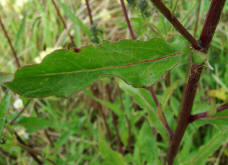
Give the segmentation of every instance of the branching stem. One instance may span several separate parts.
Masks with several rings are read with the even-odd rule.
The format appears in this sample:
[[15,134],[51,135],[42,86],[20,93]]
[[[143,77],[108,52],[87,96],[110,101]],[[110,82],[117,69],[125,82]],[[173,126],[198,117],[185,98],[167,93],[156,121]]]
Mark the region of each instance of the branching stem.
[[151,0],[151,1],[157,8],[167,19],[174,27],[178,32],[182,34],[182,36],[186,38],[192,45],[192,47],[196,49],[196,50],[200,50],[201,48],[201,47],[198,42],[188,31],[178,20],[171,12],[162,2],[161,0]]

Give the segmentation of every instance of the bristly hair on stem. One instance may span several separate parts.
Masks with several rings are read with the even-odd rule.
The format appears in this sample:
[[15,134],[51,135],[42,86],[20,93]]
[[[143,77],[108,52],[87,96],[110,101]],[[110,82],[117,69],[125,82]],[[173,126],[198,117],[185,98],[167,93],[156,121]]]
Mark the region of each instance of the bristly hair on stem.
[[168,165],[173,165],[173,162],[176,155],[182,139],[186,129],[189,123],[192,109],[195,96],[197,88],[198,80],[199,82],[200,78],[203,68],[204,64],[193,64],[191,69],[191,73],[189,77],[187,86],[186,87],[181,105],[181,108],[178,117],[177,127],[175,131],[174,135],[169,147],[167,158]]

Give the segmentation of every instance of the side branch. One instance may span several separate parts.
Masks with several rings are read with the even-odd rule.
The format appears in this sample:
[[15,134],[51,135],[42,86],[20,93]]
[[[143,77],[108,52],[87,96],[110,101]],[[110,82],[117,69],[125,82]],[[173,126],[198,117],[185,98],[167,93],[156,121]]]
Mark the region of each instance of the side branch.
[[150,85],[149,90],[156,105],[159,117],[163,125],[166,129],[168,133],[169,137],[170,142],[171,141],[173,137],[173,133],[172,130],[169,125],[165,116],[164,112],[161,107],[161,105],[158,100],[154,91],[153,87],[151,86]]
[[178,120],[177,127],[174,134],[173,138],[169,147],[167,158],[168,163],[169,165],[173,165],[173,162],[178,150],[180,144],[183,137],[185,131],[189,123],[190,118],[194,100],[197,88],[198,80],[199,82],[200,78],[203,68],[203,64],[193,64],[192,66],[191,73],[189,77],[188,83],[184,93],[183,99],[181,104],[181,108],[178,116]]
[[203,48],[204,48],[204,52],[207,52],[209,48],[211,40],[212,40],[214,34],[220,18],[224,5],[226,0],[212,0],[208,14],[200,37],[200,43]]
[[[202,112],[202,113],[191,115],[190,120],[191,123],[199,119],[205,118],[209,116],[209,113],[207,112]],[[225,105],[222,105],[216,108],[216,111],[217,113],[222,111],[228,109],[228,104],[223,104]]]
[[198,42],[187,30],[178,20],[164,4],[163,4],[161,0],[151,0],[151,1],[157,8],[168,20],[175,28],[178,32],[182,34],[192,45],[192,47],[196,49],[196,50],[200,50],[201,48],[201,47]]

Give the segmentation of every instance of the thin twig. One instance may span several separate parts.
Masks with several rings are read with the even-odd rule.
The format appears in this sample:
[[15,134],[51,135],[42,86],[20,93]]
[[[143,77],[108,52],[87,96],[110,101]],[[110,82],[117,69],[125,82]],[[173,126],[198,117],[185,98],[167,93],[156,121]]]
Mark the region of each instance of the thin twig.
[[86,4],[89,17],[90,22],[90,26],[91,25],[95,24],[93,23],[93,19],[91,10],[89,2],[89,0],[86,0]]
[[[52,0],[53,6],[54,6],[58,16],[62,23],[64,27],[64,29],[68,30],[67,29],[67,25],[64,19],[61,14],[60,10],[55,1],[56,0]],[[68,33],[68,37],[69,35],[72,45],[76,48],[77,48],[75,42],[74,41],[74,37],[69,33],[71,32],[67,31]]]
[[0,18],[0,25],[7,40],[10,46],[12,52],[14,56],[15,61],[18,69],[19,67],[20,69],[21,64],[20,66],[20,62],[18,56],[14,47],[11,40],[5,27],[1,18],[1,15]]
[[201,50],[201,47],[198,42],[188,31],[178,20],[171,12],[162,2],[161,0],[151,0],[151,1],[157,8],[168,20],[174,27],[174,28],[182,34],[192,45],[192,47],[196,49],[197,50]]
[[[209,115],[211,115],[207,112],[201,112],[203,113],[195,114],[190,116],[190,121],[191,123],[199,119],[210,117]],[[216,108],[216,113],[218,113],[224,110],[228,109],[228,104],[223,104],[225,105],[222,105]]]
[[10,123],[10,125],[14,125],[16,121],[24,112],[28,106],[30,104],[31,100],[28,100],[24,107],[15,117],[15,118],[12,119]]
[[192,66],[191,73],[189,77],[188,83],[184,93],[183,99],[181,104],[181,108],[178,117],[177,127],[176,129],[172,140],[170,144],[168,152],[167,159],[169,165],[173,165],[173,162],[178,150],[180,144],[186,129],[189,123],[194,100],[196,92],[198,82],[200,79],[201,74],[203,69],[203,64],[193,64]]
[[34,153],[32,149],[30,150],[29,151],[30,147],[28,147],[26,143],[21,139],[19,135],[15,132],[16,137],[18,142],[19,142],[20,145],[19,146],[28,152],[31,156],[37,163],[37,164],[42,165],[43,163],[37,156],[36,154],[39,152]]
[[128,26],[129,31],[132,39],[135,40],[135,35],[134,35],[132,27],[128,16],[126,8],[124,2],[124,0],[120,0],[122,8],[126,22]]
[[158,113],[160,112],[161,114],[160,119],[162,123],[166,129],[168,133],[169,137],[170,142],[171,141],[173,137],[173,133],[170,127],[169,126],[169,125],[165,116],[164,112],[161,108],[161,104],[159,102],[154,91],[153,87],[151,86],[150,85],[149,90],[156,105]]

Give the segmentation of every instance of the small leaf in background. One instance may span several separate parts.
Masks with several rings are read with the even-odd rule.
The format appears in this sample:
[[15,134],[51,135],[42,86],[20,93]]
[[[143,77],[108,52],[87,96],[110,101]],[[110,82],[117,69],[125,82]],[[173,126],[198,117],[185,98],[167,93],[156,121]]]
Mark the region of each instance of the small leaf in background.
[[78,53],[68,50],[58,50],[52,53],[45,58],[40,65],[34,65],[22,67],[21,69],[16,72],[14,80],[5,84],[13,91],[23,96],[30,97],[40,97],[52,95],[63,96],[70,96],[76,91],[87,87],[93,83],[99,76],[106,75],[108,76],[113,75],[122,78],[123,80],[136,87],[149,86],[158,80],[162,74],[171,69],[177,64],[179,58],[175,49],[171,47],[162,39],[156,38],[145,42],[130,40],[123,40],[115,43],[111,42],[103,42],[101,46],[89,46],[85,47]]
[[208,94],[209,96],[214,97],[223,101],[227,101],[228,99],[228,94],[224,88],[222,88],[218,89],[210,90]]
[[79,26],[87,35],[88,36],[90,37],[91,35],[91,33],[88,27],[87,28],[85,24],[84,26],[84,23],[73,13],[71,11],[64,3],[59,2],[60,7],[62,8],[64,12],[71,20],[75,26]]
[[220,131],[219,131],[214,135],[213,136],[209,141],[198,149],[195,153],[188,157],[189,158],[185,161],[187,162],[179,162],[183,165],[202,165],[206,164],[207,161],[210,156],[224,143],[225,143],[228,135],[228,133],[227,128],[226,130]]
[[93,92],[86,90],[88,91],[84,91],[84,93],[88,94],[87,95],[95,100],[100,103],[106,106],[116,114],[116,115],[121,116],[124,114],[124,111],[119,109],[115,104],[111,103],[108,101],[103,100],[96,97],[91,93]]
[[153,131],[151,127],[149,126],[147,122],[144,122],[141,129],[140,129],[138,137],[137,135],[137,140],[135,148],[134,157],[135,161],[137,165],[145,164],[146,161],[148,163],[146,164],[155,165],[160,164],[159,155],[159,149],[156,142],[156,137],[153,133]]
[[101,154],[105,161],[105,164],[108,165],[127,165],[127,162],[125,161],[123,156],[119,153],[111,149],[111,147],[105,142],[104,137],[103,138],[100,132],[99,139],[99,150]]
[[45,129],[53,125],[53,122],[44,118],[32,117],[22,117],[19,121],[14,124],[16,124],[24,127],[29,133],[34,132],[41,129]]
[[9,93],[5,94],[4,98],[1,100],[0,105],[0,136],[1,136],[6,120],[6,116],[9,109],[11,97],[10,93],[8,92]]
[[25,14],[24,13],[22,20],[18,31],[17,32],[14,44],[15,49],[17,50],[19,46],[20,41],[24,33],[25,29],[27,15]]

